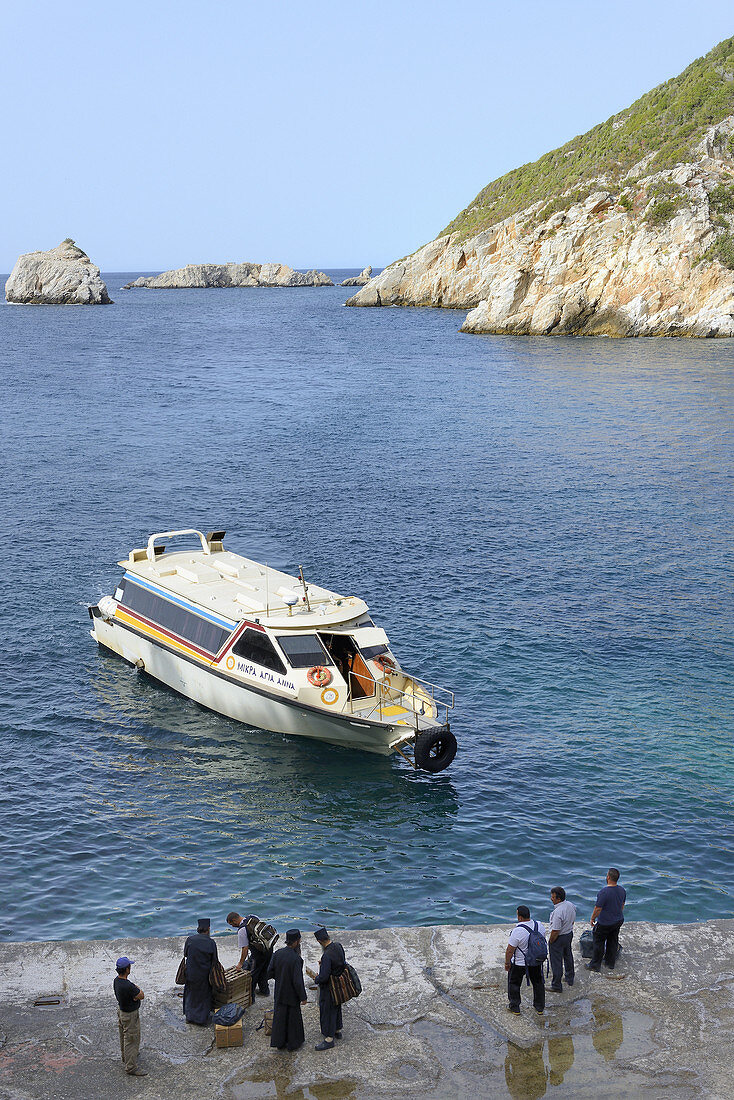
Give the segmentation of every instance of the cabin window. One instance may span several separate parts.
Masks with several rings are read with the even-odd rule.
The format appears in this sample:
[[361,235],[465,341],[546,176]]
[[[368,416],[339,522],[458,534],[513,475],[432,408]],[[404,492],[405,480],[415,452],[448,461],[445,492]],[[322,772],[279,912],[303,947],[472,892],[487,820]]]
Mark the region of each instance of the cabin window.
[[298,635],[278,636],[278,643],[285,653],[290,664],[295,668],[301,668],[322,665],[332,665],[332,661],[316,634],[309,635]]
[[282,675],[286,673],[286,668],[269,637],[263,632],[247,628],[233,646],[233,653],[238,656]]
[[158,624],[183,639],[211,654],[215,654],[220,650],[231,633],[231,629],[222,627],[125,578],[121,583],[121,602],[123,606]]
[[367,660],[375,659],[375,657],[388,651],[388,646],[384,644],[380,644],[367,647],[360,647],[360,651],[363,657]]

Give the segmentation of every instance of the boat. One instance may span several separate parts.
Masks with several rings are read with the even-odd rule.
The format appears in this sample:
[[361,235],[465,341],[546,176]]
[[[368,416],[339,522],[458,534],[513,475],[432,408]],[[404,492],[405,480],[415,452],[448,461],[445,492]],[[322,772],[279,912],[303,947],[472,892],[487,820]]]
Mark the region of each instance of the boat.
[[144,548],[132,550],[119,564],[124,573],[112,595],[89,607],[93,637],[98,644],[169,687],[209,709],[250,726],[385,755],[396,752],[416,768],[437,774],[452,763],[458,747],[450,727],[448,711],[455,706],[454,692],[405,671],[393,651],[385,631],[374,624],[367,604],[358,596],[343,596],[305,580],[301,566],[298,578],[224,549],[225,531],[202,532],[192,528],[151,534]]

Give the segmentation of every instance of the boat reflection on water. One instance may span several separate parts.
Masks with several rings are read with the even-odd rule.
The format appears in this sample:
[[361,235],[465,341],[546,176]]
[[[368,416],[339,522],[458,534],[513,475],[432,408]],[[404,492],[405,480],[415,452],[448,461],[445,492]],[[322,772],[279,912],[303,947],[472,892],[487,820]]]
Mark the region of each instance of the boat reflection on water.
[[[459,811],[459,797],[448,773],[433,776],[413,770],[396,758],[365,754],[249,728],[196,706],[113,658],[102,655],[92,686],[101,706],[93,718],[105,728],[95,745],[97,781],[89,796],[108,830],[135,834],[146,849],[161,890],[179,907],[182,895],[201,894],[226,911],[234,898],[273,919],[333,920],[347,927],[423,922],[436,915],[437,898],[450,920],[453,915],[442,869],[452,857],[451,832]],[[436,853],[427,871],[425,863],[426,848]]]

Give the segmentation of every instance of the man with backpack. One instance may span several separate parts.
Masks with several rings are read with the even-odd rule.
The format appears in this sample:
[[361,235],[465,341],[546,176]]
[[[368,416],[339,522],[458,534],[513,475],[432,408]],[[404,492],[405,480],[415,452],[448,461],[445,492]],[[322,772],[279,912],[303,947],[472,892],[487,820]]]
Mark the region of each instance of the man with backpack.
[[527,983],[532,985],[533,993],[533,1007],[538,1014],[543,1014],[545,1006],[545,989],[542,969],[542,965],[548,956],[544,925],[540,922],[530,920],[530,909],[526,906],[522,905],[517,907],[517,923],[510,935],[505,955],[505,969],[508,975],[507,984],[508,989],[509,1011],[516,1014],[520,1013],[522,979],[527,978]]
[[250,960],[249,966],[252,977],[252,992],[262,996],[269,996],[269,985],[267,977],[267,972],[273,953],[272,948],[265,949],[257,943],[250,941],[247,929],[248,918],[242,918],[240,914],[235,911],[231,911],[226,918],[228,924],[238,931],[238,946],[240,950],[240,957],[234,968],[243,970],[249,954]]

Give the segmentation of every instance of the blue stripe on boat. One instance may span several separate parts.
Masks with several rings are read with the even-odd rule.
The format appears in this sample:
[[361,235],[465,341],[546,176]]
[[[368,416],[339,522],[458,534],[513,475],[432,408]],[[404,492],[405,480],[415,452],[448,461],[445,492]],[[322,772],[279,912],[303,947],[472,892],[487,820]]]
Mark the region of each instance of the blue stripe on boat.
[[124,578],[127,582],[136,584],[203,618],[230,631],[237,624],[235,620],[227,620],[219,617],[175,595],[168,591],[143,580],[136,575],[125,573]]

